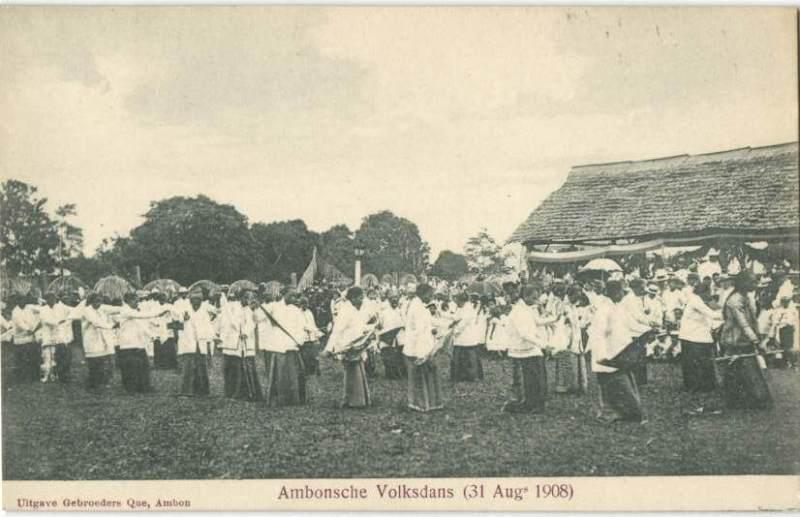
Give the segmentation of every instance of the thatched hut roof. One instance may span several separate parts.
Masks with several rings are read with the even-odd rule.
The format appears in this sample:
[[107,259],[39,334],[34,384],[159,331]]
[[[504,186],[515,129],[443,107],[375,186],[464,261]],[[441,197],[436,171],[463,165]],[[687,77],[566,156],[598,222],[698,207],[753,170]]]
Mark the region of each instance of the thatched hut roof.
[[623,239],[644,240],[665,237],[691,237],[725,234],[757,236],[763,239],[797,237],[799,224],[798,142],[771,146],[739,149],[702,155],[684,155],[657,159],[577,166],[572,169],[563,185],[536,208],[512,235],[509,241],[527,244],[570,243]]

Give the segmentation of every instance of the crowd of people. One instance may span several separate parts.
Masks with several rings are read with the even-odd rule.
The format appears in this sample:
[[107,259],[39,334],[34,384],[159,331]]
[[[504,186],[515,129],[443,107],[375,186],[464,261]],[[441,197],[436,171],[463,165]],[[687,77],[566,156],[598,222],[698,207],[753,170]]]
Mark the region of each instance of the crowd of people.
[[408,409],[425,412],[443,408],[440,354],[448,355],[450,382],[483,382],[483,363],[488,360],[507,360],[512,364],[511,397],[502,409],[511,413],[542,413],[549,395],[546,362],[554,361],[556,394],[586,394],[589,382],[597,382],[601,396],[597,418],[603,421],[647,421],[638,387],[647,381],[648,360],[680,361],[684,389],[694,393],[721,389],[728,408],[768,408],[773,402],[762,370],[766,366],[796,368],[798,352],[798,294],[786,271],[778,269],[756,276],[747,270],[728,276],[711,260],[686,270],[653,269],[648,276],[614,274],[589,277],[568,274],[558,278],[544,270],[489,290],[486,282],[452,284],[442,281],[406,285],[339,288],[318,284],[302,293],[288,287],[274,294],[261,285],[256,289],[181,289],[175,293],[152,291],[127,292],[121,299],[109,299],[98,293],[48,292],[40,299],[26,295],[14,295],[3,308],[3,348],[12,351],[14,382],[71,382],[72,343],[78,343],[87,366],[86,388],[99,391],[110,385],[116,366],[126,393],[151,392],[150,368],[180,369],[182,374],[176,392],[183,396],[210,396],[211,357],[222,354],[223,396],[277,406],[303,405],[308,402],[306,383],[320,372],[320,355],[340,362],[344,377],[341,407],[360,408],[373,404],[369,386],[382,372],[386,380],[406,380]]

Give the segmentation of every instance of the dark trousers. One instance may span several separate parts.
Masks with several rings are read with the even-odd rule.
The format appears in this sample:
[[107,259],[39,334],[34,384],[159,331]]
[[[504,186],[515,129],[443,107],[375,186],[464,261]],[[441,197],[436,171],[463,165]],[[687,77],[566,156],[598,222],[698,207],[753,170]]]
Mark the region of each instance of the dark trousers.
[[55,372],[57,380],[61,382],[69,382],[71,374],[72,352],[71,346],[68,342],[67,344],[60,344],[56,346],[55,357]]
[[14,345],[14,364],[16,371],[16,378],[18,382],[35,382],[40,379],[41,357],[41,344],[36,342],[18,345]]
[[156,368],[173,369],[178,369],[176,338],[171,336],[163,342],[156,340],[154,346],[154,364]]
[[797,361],[797,355],[793,348],[794,344],[795,328],[791,326],[784,326],[778,330],[778,338],[783,354],[783,361],[785,366],[795,365]]
[[470,382],[484,379],[484,374],[482,366],[480,349],[476,346],[472,347],[454,346],[452,350],[452,355],[450,367],[450,380],[454,382],[459,382],[463,381]]
[[680,360],[683,377],[683,385],[686,390],[692,392],[708,392],[713,391],[716,387],[716,379],[713,361],[714,355],[714,345],[711,343],[699,343],[683,340],[681,342],[681,356]]
[[151,391],[150,380],[150,369],[148,360],[145,349],[121,349],[118,354],[118,360],[121,373],[123,389],[128,393],[144,393]]
[[86,359],[88,368],[87,387],[90,389],[95,389],[100,387],[107,386],[110,382],[112,373],[111,360],[111,356],[104,356],[102,357],[92,357]]
[[384,366],[385,375],[386,379],[397,380],[406,379],[407,375],[405,360],[402,351],[402,347],[392,346],[388,346],[381,349],[381,354]]
[[307,376],[320,374],[318,357],[319,351],[319,346],[318,342],[304,342],[300,349],[300,353],[305,371]]

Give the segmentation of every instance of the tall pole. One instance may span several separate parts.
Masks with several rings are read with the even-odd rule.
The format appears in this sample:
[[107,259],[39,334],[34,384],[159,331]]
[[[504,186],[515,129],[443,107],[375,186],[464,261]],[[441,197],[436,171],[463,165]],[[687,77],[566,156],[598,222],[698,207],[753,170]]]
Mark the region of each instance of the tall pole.
[[358,247],[356,247],[354,251],[355,257],[355,261],[354,284],[356,286],[360,286],[361,282],[361,258],[364,254],[364,250]]

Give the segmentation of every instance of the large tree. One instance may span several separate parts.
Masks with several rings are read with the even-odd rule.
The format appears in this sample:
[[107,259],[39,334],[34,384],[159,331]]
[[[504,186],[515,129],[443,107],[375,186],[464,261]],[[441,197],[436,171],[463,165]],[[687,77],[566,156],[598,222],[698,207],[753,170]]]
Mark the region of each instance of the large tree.
[[347,226],[343,224],[339,224],[332,227],[320,235],[320,255],[325,262],[334,266],[345,275],[351,276],[354,269],[354,243],[353,234]]
[[72,224],[68,219],[77,215],[77,206],[73,203],[69,203],[58,207],[55,212],[55,217],[59,239],[59,243],[57,256],[60,267],[64,267],[65,261],[82,255],[83,249],[83,233],[82,229]]
[[484,227],[477,235],[470,238],[465,245],[464,252],[470,271],[482,274],[500,274],[508,272],[510,268],[506,266],[504,257],[502,255],[500,247]]
[[54,255],[59,243],[56,225],[45,210],[47,199],[38,197],[36,187],[14,179],[3,182],[0,188],[0,248],[0,258],[9,275],[23,274],[28,275],[51,273],[56,263]]
[[311,258],[314,246],[318,243],[319,235],[309,230],[303,220],[292,220],[265,224],[257,223],[252,225],[251,232],[256,246],[258,262],[256,275],[259,280],[277,280],[283,282],[288,282],[292,273],[302,274]]
[[126,260],[130,260],[141,266],[143,281],[159,278],[171,278],[185,285],[201,279],[227,283],[250,276],[253,270],[255,245],[248,226],[247,218],[232,206],[218,203],[203,195],[195,197],[173,197],[152,203],[143,223],[131,231],[130,239],[117,240],[113,248]]
[[413,273],[418,274],[424,272],[428,264],[429,254],[429,245],[421,238],[417,225],[408,220],[397,216],[389,211],[382,211],[365,217],[355,235],[355,246],[364,250],[363,273],[372,273],[380,276],[387,273]]
[[467,274],[469,270],[466,258],[463,255],[455,253],[449,250],[443,250],[439,255],[432,267],[431,272],[436,277],[449,281],[454,281]]

